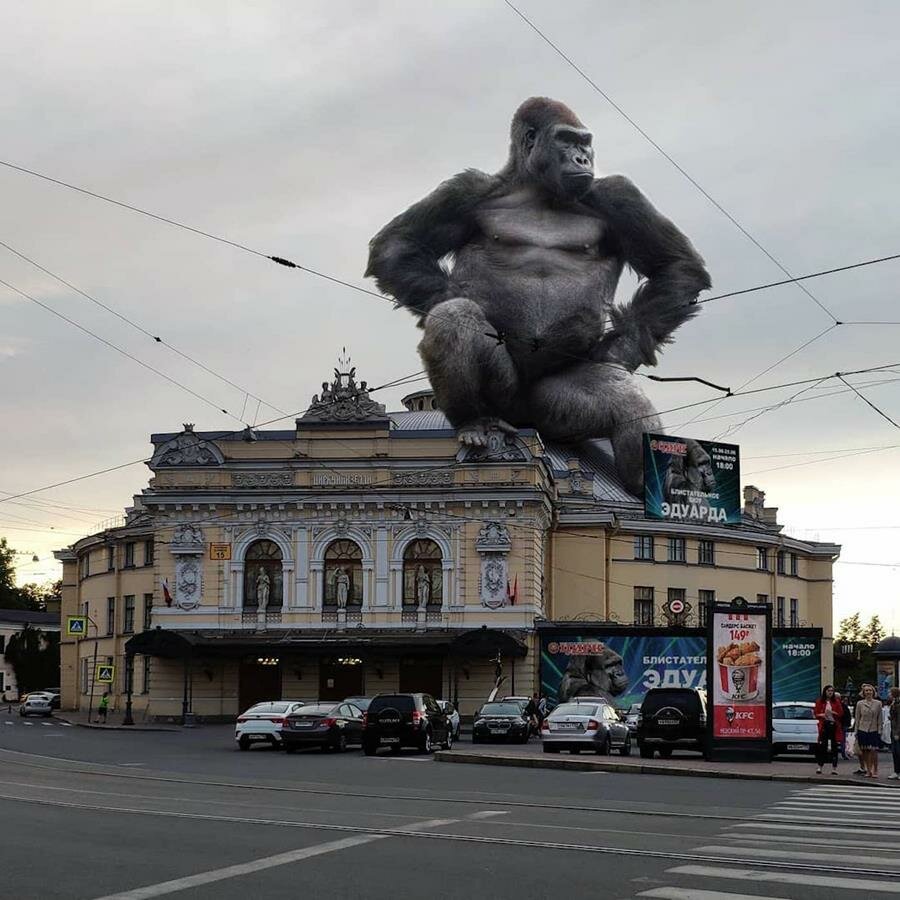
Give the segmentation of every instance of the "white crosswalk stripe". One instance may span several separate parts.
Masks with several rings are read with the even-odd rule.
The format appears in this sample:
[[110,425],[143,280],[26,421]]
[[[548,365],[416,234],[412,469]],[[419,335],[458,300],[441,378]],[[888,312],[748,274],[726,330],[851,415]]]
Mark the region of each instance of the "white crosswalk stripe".
[[[666,871],[676,883],[652,888],[635,896],[660,900],[785,900],[807,896],[811,890],[827,889],[870,897],[884,897],[900,893],[900,790],[885,786],[823,784],[795,790],[751,818],[723,826],[718,844],[713,837],[690,851],[710,863],[675,866]],[[716,865],[717,858],[746,860],[746,868],[734,867],[734,863]],[[743,885],[757,893],[740,893]],[[716,890],[717,882],[725,889]]]

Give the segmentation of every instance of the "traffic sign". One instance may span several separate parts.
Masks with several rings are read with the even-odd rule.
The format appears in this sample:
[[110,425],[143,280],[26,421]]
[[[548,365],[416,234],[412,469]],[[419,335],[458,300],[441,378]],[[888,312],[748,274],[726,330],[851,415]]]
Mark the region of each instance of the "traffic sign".
[[96,666],[95,681],[101,683],[111,684],[114,682],[115,672],[115,666],[106,664]]
[[209,546],[209,556],[210,560],[231,560],[231,543],[219,543],[211,542]]
[[87,616],[68,616],[66,624],[66,635],[78,637],[87,635]]

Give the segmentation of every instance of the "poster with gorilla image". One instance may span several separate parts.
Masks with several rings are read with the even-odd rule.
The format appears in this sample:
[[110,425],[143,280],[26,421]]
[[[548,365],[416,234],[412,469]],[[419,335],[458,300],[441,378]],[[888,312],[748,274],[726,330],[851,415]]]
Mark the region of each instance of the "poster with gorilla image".
[[[605,696],[620,710],[642,701],[647,691],[655,687],[681,687],[706,689],[706,638],[698,635],[648,635],[593,633],[572,634],[560,631],[543,633],[541,651],[541,693],[556,704],[580,696]],[[804,635],[774,636],[772,644],[772,702],[793,701],[813,702],[821,689],[821,640],[819,636]]]
[[712,524],[740,524],[741,518],[739,447],[735,445],[645,433],[643,446],[645,515],[649,518]]

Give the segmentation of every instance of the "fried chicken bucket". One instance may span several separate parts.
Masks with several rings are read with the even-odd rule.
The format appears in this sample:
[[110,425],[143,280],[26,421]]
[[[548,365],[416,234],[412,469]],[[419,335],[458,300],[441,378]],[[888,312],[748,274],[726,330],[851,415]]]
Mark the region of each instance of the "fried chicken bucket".
[[762,661],[759,655],[760,645],[754,641],[735,642],[717,647],[717,658],[720,687],[724,698],[731,700],[751,700],[759,695],[759,672]]

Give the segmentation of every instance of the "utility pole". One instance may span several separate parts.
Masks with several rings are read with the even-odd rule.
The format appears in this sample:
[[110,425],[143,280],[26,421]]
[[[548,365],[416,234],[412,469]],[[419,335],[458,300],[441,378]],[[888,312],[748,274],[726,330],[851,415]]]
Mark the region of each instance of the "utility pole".
[[94,627],[95,635],[93,661],[93,666],[90,675],[90,680],[91,686],[88,713],[88,724],[92,723],[92,717],[94,693],[99,639],[99,630],[97,625],[90,616],[86,616],[87,620]]

